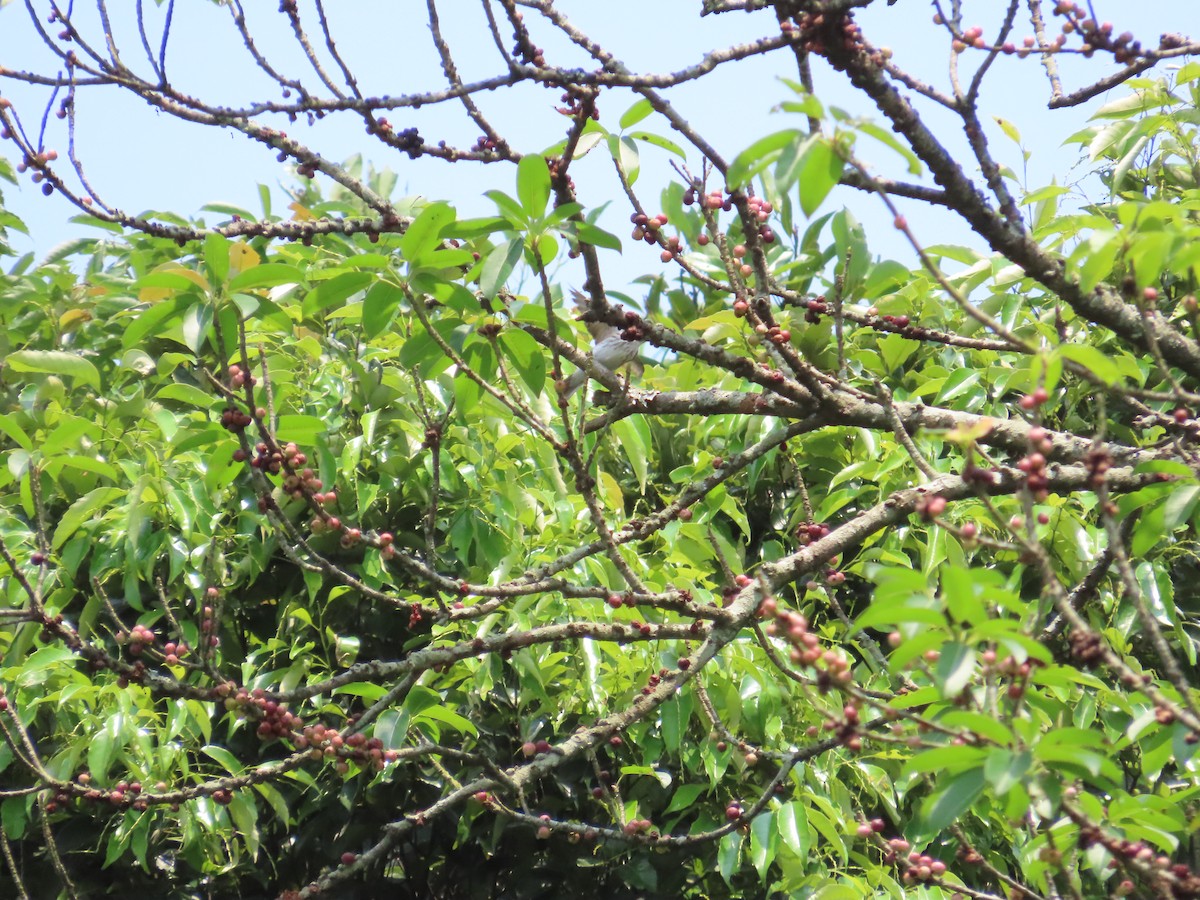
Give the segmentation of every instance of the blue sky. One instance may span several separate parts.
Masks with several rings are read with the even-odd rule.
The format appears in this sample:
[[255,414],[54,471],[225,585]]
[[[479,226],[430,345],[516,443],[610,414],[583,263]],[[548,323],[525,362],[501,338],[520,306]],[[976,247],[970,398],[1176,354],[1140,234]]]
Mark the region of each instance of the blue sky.
[[[233,132],[180,123],[113,88],[82,90],[78,106],[77,148],[89,177],[107,200],[132,213],[152,209],[195,215],[206,202],[223,202],[259,210],[257,184],[278,185],[289,177],[271,153]],[[700,17],[700,1],[562,0],[558,8],[634,70],[666,73],[697,61],[704,51],[770,34],[771,18],[763,13]],[[338,44],[368,94],[399,93],[443,87],[445,83],[429,34],[424,3],[407,0],[334,0],[328,4]],[[794,77],[782,53],[722,66],[712,76],[669,93],[679,110],[729,158],[761,135],[792,124],[771,109],[790,95],[778,77]],[[179,0],[168,52],[168,72],[175,86],[210,102],[236,104],[278,95],[242,48],[226,8],[200,0]],[[399,174],[398,191],[451,201],[465,216],[492,212],[485,189],[512,190],[514,173],[508,165],[454,164],[428,159],[413,161],[374,142],[351,117],[334,115],[313,126],[280,125],[334,161],[358,152]],[[1061,141],[1085,123],[1086,110],[1046,111],[1047,88],[1040,64],[1034,59],[1001,59],[985,84],[982,107],[1016,124],[1033,156],[1028,169],[1030,187],[1069,177],[1079,154]],[[858,17],[870,41],[893,48],[895,63],[940,87],[946,83],[948,49],[944,34],[931,23],[932,3],[901,0],[892,8],[880,2]],[[553,111],[558,92],[524,86],[482,95],[477,100],[494,123],[521,151],[540,150],[561,138],[566,121]],[[43,252],[67,238],[92,232],[65,220],[77,212],[60,197],[46,198],[26,180],[19,189],[4,185],[5,204],[30,225],[31,239],[15,236],[16,250]],[[467,81],[503,71],[486,29],[480,3],[444,0],[439,8],[443,29]],[[1194,0],[1093,1],[1097,14],[1152,45],[1161,31],[1200,30]],[[0,66],[51,73],[58,65],[36,36],[22,3],[0,7]],[[251,32],[279,68],[316,86],[274,1],[248,5]],[[470,146],[479,131],[455,103],[389,116],[396,128],[416,126],[426,138]],[[910,259],[879,202],[844,188],[833,193],[818,214],[847,205],[868,225],[873,252]],[[574,176],[587,206],[623,198],[602,151],[582,161]],[[927,244],[963,239],[964,228],[945,214],[923,213],[913,204],[901,204]],[[148,70],[130,11],[133,4],[112,4],[114,34],[128,64],[139,72]],[[874,114],[837,74],[818,66],[818,95],[857,116]],[[0,78],[0,92],[14,101],[28,127],[36,129],[50,94]],[[665,151],[645,153],[640,184],[650,209],[660,186],[673,177]],[[546,27],[535,32],[552,64],[589,65],[584,55]],[[628,278],[657,268],[657,249],[625,241],[625,260],[615,268]],[[1003,5],[994,0],[966,0],[967,19],[995,35]],[[1062,61],[1069,89],[1113,70],[1098,59]],[[624,92],[606,94],[600,109],[608,126],[637,98]],[[993,127],[992,142],[1002,160],[1018,169],[1019,151]],[[862,155],[893,174],[903,174],[877,146],[865,146]],[[51,115],[45,144],[65,151],[65,128]],[[76,3],[84,32],[95,34],[95,8]],[[156,34],[165,8],[146,3],[149,31]],[[625,213],[607,223],[626,239]],[[667,125],[649,118],[639,126],[668,134]],[[969,72],[980,55],[967,53],[961,60]],[[931,122],[952,125],[948,117],[932,111]],[[1017,44],[1030,28],[1017,25]]]

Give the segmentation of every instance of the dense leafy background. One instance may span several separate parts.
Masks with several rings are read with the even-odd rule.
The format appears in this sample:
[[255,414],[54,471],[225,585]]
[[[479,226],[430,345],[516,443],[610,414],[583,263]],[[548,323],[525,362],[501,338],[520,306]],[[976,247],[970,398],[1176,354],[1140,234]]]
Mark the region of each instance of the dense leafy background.
[[[785,129],[748,147],[721,178],[673,184],[645,210],[665,259],[621,310],[592,306],[643,346],[644,372],[565,397],[555,385],[589,347],[558,264],[583,253],[589,287],[623,240],[574,200],[564,172],[574,152],[611,153],[631,192],[639,145],[683,149],[638,125],[663,108],[645,98],[615,118],[575,115],[567,142],[497,172],[494,218],[463,219],[450,203],[394,195],[395,177],[348,160],[340,187],[301,177],[287,212],[212,207],[202,222],[155,215],[169,236],[112,225],[39,261],[11,256],[0,281],[0,536],[2,540],[0,818],[11,883],[30,895],[273,896],[316,882],[338,896],[505,897],[701,897],[1195,896],[1197,695],[1196,482],[1197,66],[1189,62],[1166,79],[1133,78],[1074,140],[1088,150],[1087,189],[1108,199],[1080,206],[1057,185],[1025,192],[1009,170],[996,175],[1016,196],[1022,250],[935,244],[917,269],[873,254],[868,230],[837,204],[837,181],[861,178],[860,143],[920,175],[939,161],[918,139],[825,109],[811,94],[778,87],[788,107],[822,129]],[[973,210],[943,171],[950,207]]]

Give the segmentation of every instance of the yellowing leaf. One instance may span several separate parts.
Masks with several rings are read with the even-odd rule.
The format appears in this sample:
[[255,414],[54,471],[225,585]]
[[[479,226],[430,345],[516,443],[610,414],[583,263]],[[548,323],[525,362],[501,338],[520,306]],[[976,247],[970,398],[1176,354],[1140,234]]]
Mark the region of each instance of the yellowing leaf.
[[598,488],[601,500],[610,511],[624,512],[624,503],[623,494],[619,484],[613,476],[606,472],[599,472]]
[[160,287],[147,287],[141,289],[138,294],[139,301],[147,303],[156,303],[173,295],[174,291],[172,289]]
[[315,218],[309,209],[298,202],[292,202],[288,207],[293,213],[293,219],[297,221],[309,221]]
[[260,261],[259,255],[248,244],[242,243],[230,244],[229,250],[230,276],[236,275],[258,265]]
[[73,309],[65,312],[60,318],[60,329],[65,332],[72,331],[79,327],[86,322],[91,321],[93,317],[90,311],[82,309]]
[[158,272],[163,272],[178,275],[191,281],[206,292],[210,290],[210,285],[207,279],[197,271],[179,264],[169,263],[158,267],[153,271]]
[[974,443],[987,436],[992,430],[995,424],[990,418],[982,418],[973,424],[959,426],[946,433],[947,440],[960,446],[966,446]]

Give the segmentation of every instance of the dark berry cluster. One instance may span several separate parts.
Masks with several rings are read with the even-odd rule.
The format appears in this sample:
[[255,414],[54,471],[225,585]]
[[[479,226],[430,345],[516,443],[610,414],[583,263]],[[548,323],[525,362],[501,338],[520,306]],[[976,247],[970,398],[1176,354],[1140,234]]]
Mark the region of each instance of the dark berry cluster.
[[1089,630],[1072,630],[1068,636],[1071,655],[1083,668],[1091,668],[1099,664],[1103,657],[1103,642],[1099,635]]
[[577,91],[565,91],[560,98],[564,105],[556,110],[562,114],[574,117],[588,109],[588,118],[598,121],[599,116],[598,108],[594,102],[585,105],[585,101],[591,99],[582,95]]
[[234,407],[230,406],[223,409],[221,415],[220,422],[223,427],[232,432],[237,433],[242,431],[253,422],[253,418],[245,412]]
[[423,142],[421,136],[416,128],[408,128],[396,133],[393,144],[399,149],[407,153],[411,159],[417,159],[422,153]]
[[1098,447],[1088,451],[1084,459],[1084,463],[1089,473],[1089,480],[1094,487],[1098,487],[1103,484],[1112,465],[1112,460],[1107,450],[1102,447]]

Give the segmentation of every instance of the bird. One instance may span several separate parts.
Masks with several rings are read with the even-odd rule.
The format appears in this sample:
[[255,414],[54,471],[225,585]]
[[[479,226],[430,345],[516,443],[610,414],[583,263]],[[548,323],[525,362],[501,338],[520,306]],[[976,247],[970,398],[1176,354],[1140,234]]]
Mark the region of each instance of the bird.
[[[626,340],[619,329],[609,324],[601,322],[587,322],[586,326],[593,339],[591,357],[596,364],[611,372],[636,361],[642,342]],[[587,381],[589,374],[585,369],[578,369],[565,381],[564,395],[569,398]],[[577,306],[581,311],[587,311],[591,305],[588,297],[578,290],[572,290]]]

